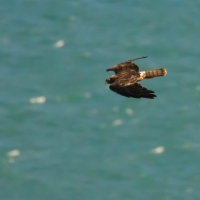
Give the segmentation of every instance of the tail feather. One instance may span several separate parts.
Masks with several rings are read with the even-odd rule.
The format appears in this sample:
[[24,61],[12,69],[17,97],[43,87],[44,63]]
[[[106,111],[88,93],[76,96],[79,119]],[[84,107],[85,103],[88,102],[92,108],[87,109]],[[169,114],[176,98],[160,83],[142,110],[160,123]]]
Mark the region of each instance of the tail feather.
[[145,79],[152,78],[160,76],[165,76],[167,74],[167,70],[164,68],[160,68],[162,69],[156,69],[148,71],[145,71]]

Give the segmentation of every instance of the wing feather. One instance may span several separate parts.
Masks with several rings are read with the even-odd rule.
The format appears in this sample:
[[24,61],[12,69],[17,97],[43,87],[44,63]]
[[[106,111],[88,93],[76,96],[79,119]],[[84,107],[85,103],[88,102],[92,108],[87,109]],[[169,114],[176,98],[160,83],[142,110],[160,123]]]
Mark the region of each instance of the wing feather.
[[107,69],[106,71],[113,71],[117,74],[122,71],[124,71],[131,70],[139,73],[139,68],[136,64],[131,61],[133,60],[128,60],[128,61],[115,65],[112,67]]
[[120,85],[115,83],[112,84],[108,87],[113,91],[123,96],[135,98],[148,98],[152,99],[156,96],[152,90],[148,90],[147,88],[143,87],[138,83],[135,83],[131,85],[125,86]]

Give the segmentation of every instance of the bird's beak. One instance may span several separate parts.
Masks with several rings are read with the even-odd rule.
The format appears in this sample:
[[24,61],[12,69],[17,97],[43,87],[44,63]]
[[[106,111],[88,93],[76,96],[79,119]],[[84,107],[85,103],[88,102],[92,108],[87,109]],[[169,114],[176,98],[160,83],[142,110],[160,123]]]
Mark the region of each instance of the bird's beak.
[[112,67],[107,69],[106,71],[115,71],[113,69],[115,66]]

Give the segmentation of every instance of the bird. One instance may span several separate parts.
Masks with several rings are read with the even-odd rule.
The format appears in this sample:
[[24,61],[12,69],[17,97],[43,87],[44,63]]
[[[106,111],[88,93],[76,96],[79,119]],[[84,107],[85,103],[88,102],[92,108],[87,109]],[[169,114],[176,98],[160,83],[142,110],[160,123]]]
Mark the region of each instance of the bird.
[[108,68],[106,71],[114,71],[115,73],[116,74],[112,75],[105,80],[105,84],[109,84],[109,89],[123,96],[130,98],[142,98],[153,99],[157,97],[154,92],[154,91],[148,89],[142,86],[139,82],[143,80],[144,79],[150,79],[155,77],[164,76],[167,74],[167,70],[165,68],[155,69],[147,71],[139,71],[139,67],[133,61],[137,60],[149,57],[148,56],[144,56],[142,57],[141,57],[126,61]]

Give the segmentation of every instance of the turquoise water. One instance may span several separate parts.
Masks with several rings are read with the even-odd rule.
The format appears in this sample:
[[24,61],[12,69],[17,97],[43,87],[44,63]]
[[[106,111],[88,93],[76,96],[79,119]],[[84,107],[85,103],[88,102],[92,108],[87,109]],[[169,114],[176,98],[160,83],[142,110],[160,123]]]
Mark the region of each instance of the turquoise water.
[[[37,199],[76,200],[83,199],[90,200],[130,200],[134,199],[147,200],[200,199],[200,194],[200,111],[200,81],[199,77],[200,71],[199,62],[200,48],[200,1],[173,0],[165,1],[154,0],[150,1],[112,1],[79,0],[59,1],[27,1],[23,0],[13,1],[1,1],[0,12],[0,65],[1,69],[0,78],[0,134],[0,199],[7,200],[33,200]],[[104,80],[113,73],[105,71],[112,65],[141,56],[149,56],[145,59],[136,61],[141,70],[146,70],[164,67],[169,71],[166,77],[143,81],[142,85],[154,91],[158,97],[153,100],[145,99],[129,99],[118,95],[109,90]]]

